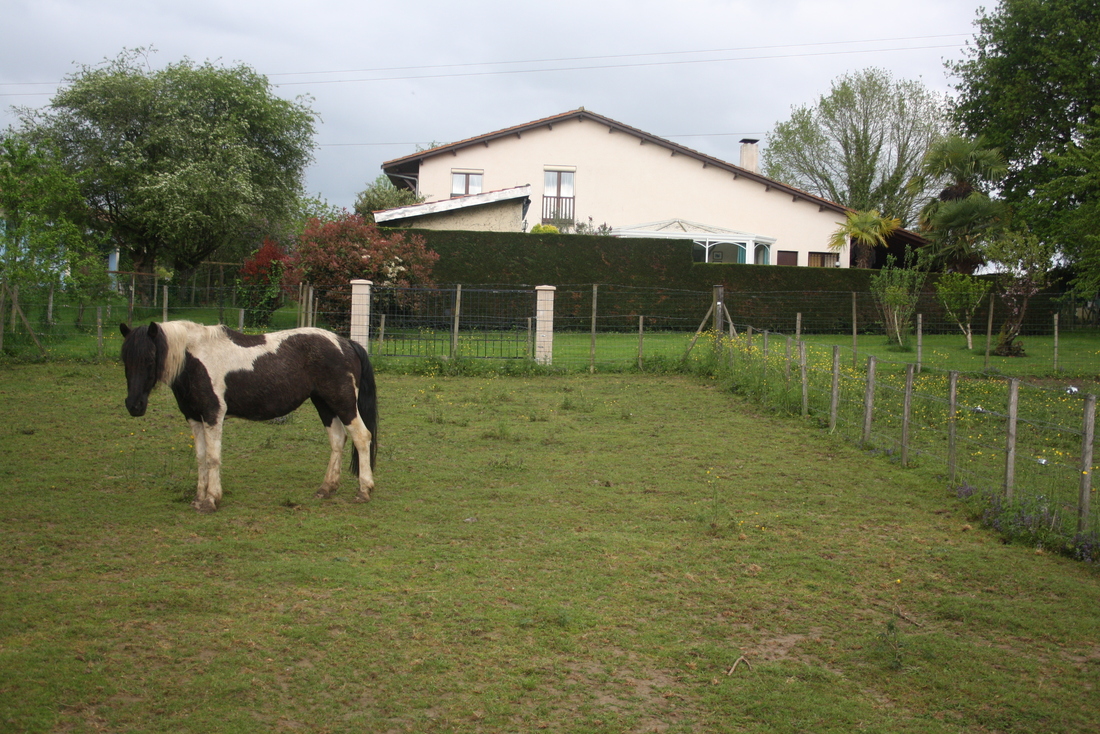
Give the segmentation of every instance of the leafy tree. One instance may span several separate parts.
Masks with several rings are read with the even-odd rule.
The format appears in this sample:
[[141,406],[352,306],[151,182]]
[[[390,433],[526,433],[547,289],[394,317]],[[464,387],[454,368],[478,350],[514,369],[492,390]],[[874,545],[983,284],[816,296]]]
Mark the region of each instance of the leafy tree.
[[1050,231],[1054,232],[1063,254],[1073,264],[1075,274],[1072,283],[1078,293],[1088,298],[1095,297],[1100,291],[1100,236],[1097,232],[1097,223],[1100,219],[1100,105],[1096,109],[1097,121],[1085,127],[1081,141],[1072,143],[1063,155],[1051,154],[1050,159],[1054,167],[1053,178],[1038,189],[1033,207],[1045,210]]
[[918,173],[909,184],[914,191],[943,187],[938,196],[929,199],[921,210],[920,221],[922,232],[932,240],[934,261],[952,270],[971,273],[982,263],[981,245],[995,235],[1007,216],[1007,209],[1002,201],[991,198],[989,192],[1008,170],[998,150],[989,148],[982,137],[970,139],[957,135],[950,135],[937,141],[924,157]]
[[1015,341],[1019,335],[1030,299],[1048,282],[1049,274],[1057,249],[1053,243],[1042,239],[1032,231],[1018,229],[1006,231],[986,245],[985,252],[988,261],[1000,268],[998,279],[1002,292],[1002,299],[1008,307],[1008,313],[1000,331],[994,353],[1001,356],[1024,356],[1024,349]]
[[900,221],[895,218],[884,217],[877,210],[848,212],[845,223],[833,233],[828,244],[831,250],[838,251],[851,242],[854,250],[856,265],[861,268],[869,268],[873,260],[873,247],[886,245],[888,237],[900,227]]
[[374,223],[374,212],[397,207],[420,203],[426,200],[426,197],[418,195],[413,191],[396,187],[385,174],[381,174],[369,186],[358,194],[353,210],[369,223]]
[[932,143],[946,132],[948,115],[945,101],[917,81],[896,80],[886,70],[871,68],[835,79],[830,92],[813,105],[794,108],[790,119],[775,126],[763,155],[764,174],[859,211],[877,210],[907,226],[914,222],[924,193],[906,187]]
[[[1026,203],[1035,190],[1057,175],[1056,157],[1066,152],[1085,127],[1100,118],[1100,4],[1093,0],[1001,0],[991,13],[980,8],[976,35],[965,60],[947,65],[958,79],[955,116],[965,132],[973,136],[982,135],[991,147],[1000,148],[1008,165],[1008,174],[1002,184],[1004,198],[1014,205]],[[1042,229],[1043,216],[1029,216],[1031,224]]]
[[62,167],[53,152],[47,148],[34,146],[24,138],[9,132],[0,138],[0,280],[14,288],[57,284],[72,290],[79,302],[106,283],[106,267],[98,246],[100,241],[81,226],[83,203],[74,180]]
[[972,324],[975,313],[991,289],[991,283],[968,274],[956,272],[948,272],[940,276],[935,284],[937,298],[951,319],[955,321],[965,336],[968,351],[973,349],[973,331]]
[[904,266],[897,266],[893,256],[888,256],[886,265],[870,278],[870,290],[883,318],[889,341],[901,348],[907,347],[914,314],[928,273],[923,255],[919,251],[916,255],[907,246]]
[[244,65],[224,67],[184,60],[156,71],[149,67],[146,50],[127,50],[111,61],[95,66],[82,66],[43,110],[20,110],[24,128],[35,140],[52,142],[59,150],[64,164],[76,179],[89,211],[89,224],[109,234],[130,258],[135,270],[152,272],[156,260],[187,272],[219,248],[236,247],[248,251],[290,217],[300,194],[304,167],[312,160],[314,115],[303,100],[292,102],[275,97],[266,78]]
[[422,237],[399,231],[382,233],[374,223],[370,223],[358,214],[346,214],[330,221],[313,220],[302,234],[290,262],[284,283],[308,282],[313,285],[322,311],[326,313],[330,326],[341,326],[347,323],[350,316],[350,292],[348,285],[351,279],[369,279],[378,287],[408,288],[414,286],[432,286],[431,271],[439,255],[426,247]]

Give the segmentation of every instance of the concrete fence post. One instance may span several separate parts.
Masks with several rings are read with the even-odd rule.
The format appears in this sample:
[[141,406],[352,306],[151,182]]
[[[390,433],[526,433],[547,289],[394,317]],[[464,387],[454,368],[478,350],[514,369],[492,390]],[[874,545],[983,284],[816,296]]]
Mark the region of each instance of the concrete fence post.
[[370,350],[369,334],[370,326],[371,293],[372,281],[361,279],[352,280],[350,337],[352,341],[359,343],[369,354]]
[[552,364],[553,346],[553,334],[554,302],[556,287],[547,285],[536,286],[536,324],[535,347],[535,363],[548,365]]

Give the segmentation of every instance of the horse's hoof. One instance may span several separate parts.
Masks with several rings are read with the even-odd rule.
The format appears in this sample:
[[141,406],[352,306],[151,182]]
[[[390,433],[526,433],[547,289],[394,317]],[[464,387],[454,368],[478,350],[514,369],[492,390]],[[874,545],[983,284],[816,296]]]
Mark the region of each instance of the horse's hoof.
[[336,490],[328,490],[321,488],[315,493],[314,497],[320,499],[331,499],[335,491]]
[[361,490],[359,491],[353,501],[360,502],[367,502],[371,500],[371,496],[369,492],[365,492]]
[[214,502],[207,500],[201,501],[197,499],[190,504],[197,512],[204,514],[209,514],[215,512],[217,508]]

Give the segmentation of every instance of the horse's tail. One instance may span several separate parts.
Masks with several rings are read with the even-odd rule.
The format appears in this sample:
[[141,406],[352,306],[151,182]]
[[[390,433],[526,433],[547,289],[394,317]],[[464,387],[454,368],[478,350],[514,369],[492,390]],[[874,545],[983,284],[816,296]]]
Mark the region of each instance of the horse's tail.
[[[370,432],[371,436],[369,460],[371,469],[375,469],[378,437],[378,410],[375,378],[373,368],[365,349],[359,343],[352,341],[352,345],[361,363],[361,371],[359,383],[358,406],[359,415]],[[359,469],[359,454],[358,449],[353,447],[351,462],[351,473],[357,476]]]

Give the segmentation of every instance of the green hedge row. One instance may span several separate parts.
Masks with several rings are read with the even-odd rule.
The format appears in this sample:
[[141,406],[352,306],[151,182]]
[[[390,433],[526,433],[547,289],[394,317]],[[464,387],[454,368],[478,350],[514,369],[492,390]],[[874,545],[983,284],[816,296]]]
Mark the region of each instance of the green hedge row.
[[683,240],[623,238],[600,236],[424,230],[409,230],[425,238],[428,247],[442,256],[433,271],[436,283],[552,285],[588,283],[608,283],[622,285],[699,291],[722,283],[728,290],[746,292],[785,291],[867,291],[870,271],[838,268],[833,269],[771,266],[766,268],[750,265],[692,263],[692,242]]
[[[776,331],[793,332],[796,314],[802,313],[804,331],[836,332],[851,329],[852,309],[851,292],[857,293],[857,312],[861,330],[878,331],[880,317],[870,297],[870,278],[876,271],[850,268],[823,268],[694,263],[691,241],[578,235],[421,230],[410,231],[423,237],[428,247],[441,255],[433,271],[437,285],[510,285],[521,286],[552,285],[562,287],[601,284],[600,312],[615,308],[625,316],[640,315],[692,320],[701,318],[698,305],[663,295],[624,294],[605,300],[604,284],[622,289],[644,289],[710,293],[716,284],[725,287],[727,307],[736,322]],[[1049,328],[1051,314],[1061,308],[1058,292],[1048,292],[1034,299],[1028,313],[1028,326],[1043,332]],[[921,307],[928,330],[954,329],[934,297],[935,274],[928,279]],[[590,312],[590,300],[581,293],[570,293],[568,298],[559,298],[563,310],[557,317],[584,319]],[[1005,313],[1003,304],[997,303],[998,314]]]

